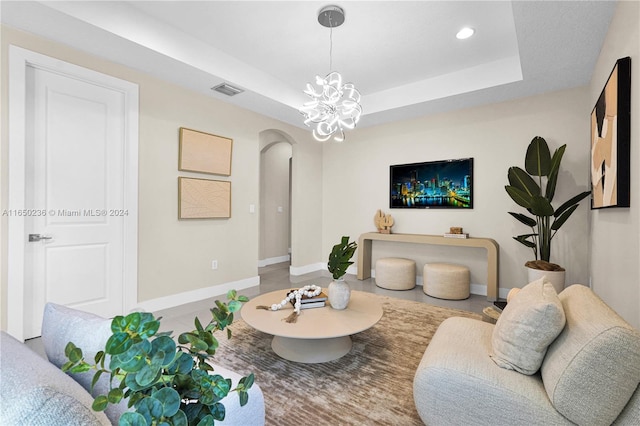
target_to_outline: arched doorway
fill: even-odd
[[[289,136],[277,130],[267,130],[260,133],[260,166],[259,251],[258,267],[262,267],[277,263],[290,262],[291,258],[291,211],[293,144]]]

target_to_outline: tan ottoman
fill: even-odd
[[[469,298],[470,293],[470,273],[466,266],[444,263],[432,263],[424,265],[423,274],[423,289],[424,293],[430,296],[443,299],[457,300]]]
[[[375,282],[378,287],[394,290],[406,290],[413,289],[416,284],[416,270],[415,261],[402,258],[381,258],[376,261],[375,268]]]

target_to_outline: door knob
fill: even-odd
[[[28,239],[29,242],[37,242],[43,240],[49,240],[53,239],[53,237],[39,234],[29,234]]]

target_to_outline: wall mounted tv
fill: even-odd
[[[473,158],[423,162],[390,166],[390,208],[414,208],[419,209],[432,208],[473,209]]]

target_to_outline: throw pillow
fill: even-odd
[[[68,342],[72,342],[82,350],[86,361],[92,363],[96,353],[104,349],[106,342],[111,335],[111,320],[89,313],[48,302],[45,307],[42,328],[42,339],[46,355],[51,363],[59,368],[69,360],[65,355],[65,348]],[[105,395],[110,391],[109,375],[103,373],[91,392],[91,384],[95,371],[91,370],[87,372],[69,375],[95,397],[99,395]],[[123,400],[117,405],[109,405],[105,412],[112,424],[118,424],[120,415],[127,410],[127,400]],[[112,385],[117,387],[118,383],[114,381]],[[105,362],[105,366],[109,365],[108,358]]]
[[[496,323],[492,336],[492,349],[491,358],[500,367],[517,371],[523,374],[534,375],[540,368],[548,347],[561,332],[565,324],[565,314],[561,303],[553,286],[544,276],[543,277],[526,285],[506,306]]]

